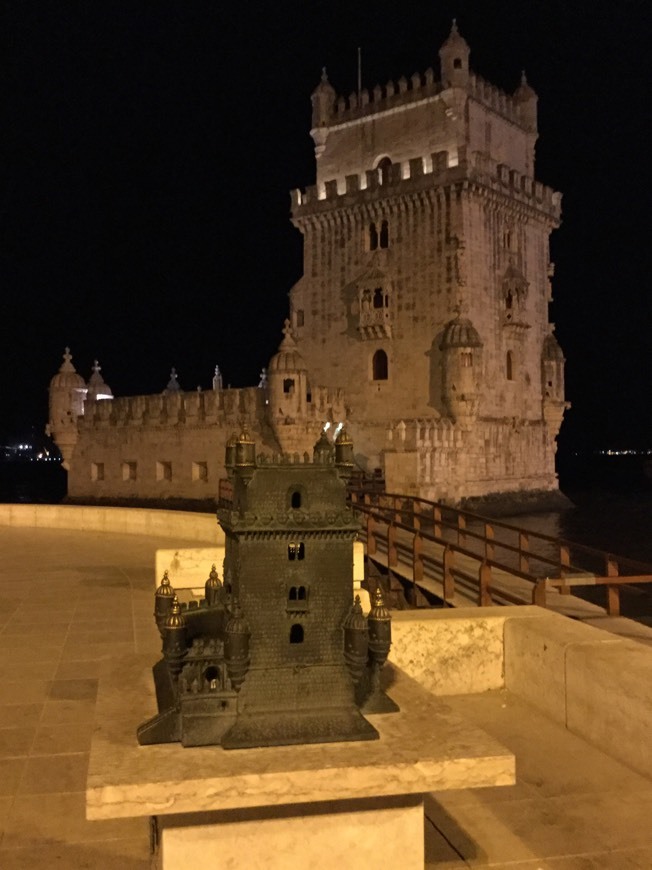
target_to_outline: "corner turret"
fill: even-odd
[[[469,62],[470,48],[464,39],[459,33],[457,26],[456,19],[453,20],[450,34],[439,50],[442,88],[447,89],[453,87],[467,88],[469,81]]]
[[[113,399],[113,394],[111,388],[104,380],[101,374],[101,368],[99,365],[98,360],[94,360],[93,368],[93,372],[88,382],[87,399],[102,400]]]
[[[525,71],[522,71],[520,84],[514,93],[513,98],[517,108],[519,116],[526,130],[535,133],[537,132],[537,111],[538,97],[536,93],[527,82]]]
[[[564,371],[565,359],[561,348],[552,330],[543,340],[541,370],[542,376],[543,416],[547,424],[556,435],[560,428],[564,412],[571,405],[564,400]]]
[[[336,96],[335,90],[329,83],[325,67],[324,66],[320,82],[311,95],[312,109],[312,124],[311,135],[315,144],[315,152],[317,159],[323,151],[328,133],[328,128],[332,119]]]
[[[49,421],[46,427],[46,433],[52,437],[60,451],[63,459],[62,465],[68,471],[70,467],[70,462],[78,436],[77,425],[77,418],[84,414],[84,402],[87,391],[86,383],[73,366],[70,348],[66,346],[63,358],[63,362],[58,372],[51,380],[49,388]]]
[[[463,318],[459,315],[445,325],[440,346],[442,353],[442,399],[452,418],[463,425],[467,424],[477,417],[480,394],[480,382],[482,351],[483,344],[477,331],[469,319]]]

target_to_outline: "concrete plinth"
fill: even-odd
[[[140,656],[116,662],[100,683],[87,786],[87,817],[92,820],[145,815],[156,817],[160,846],[158,858],[166,870],[230,867],[287,866],[290,853],[305,867],[423,867],[423,831],[422,794],[433,791],[513,784],[514,756],[490,736],[459,719],[445,706],[399,670],[388,667],[389,692],[402,709],[399,713],[369,716],[381,735],[378,741],[276,747],[228,751],[219,747],[183,748],[173,744],[140,747],[135,738],[136,724],[156,711],[149,661]],[[402,846],[400,856],[389,857],[390,829]]]

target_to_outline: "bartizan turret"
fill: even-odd
[[[325,68],[323,68],[320,82],[311,95],[312,109],[312,124],[311,135],[315,144],[315,153],[317,159],[323,151],[328,133],[328,128],[332,120],[336,94],[328,79]]]
[[[106,400],[113,399],[113,394],[111,388],[104,380],[101,374],[101,367],[98,362],[98,360],[94,360],[93,369],[92,374],[88,382],[87,389],[87,400]]]
[[[564,412],[569,406],[564,397],[564,371],[565,359],[561,348],[552,330],[544,339],[542,351],[541,371],[542,379],[543,415],[546,423],[555,434],[559,431]]]
[[[469,61],[470,49],[467,43],[458,30],[456,20],[453,19],[450,34],[439,50],[442,89],[455,88],[467,88],[469,81]]]
[[[52,437],[60,451],[63,459],[62,465],[68,471],[70,467],[70,461],[78,438],[77,419],[84,411],[84,402],[87,391],[86,383],[73,366],[70,350],[67,346],[63,356],[63,362],[57,374],[52,378],[49,388],[49,419],[45,432]]]
[[[458,316],[446,324],[440,345],[442,356],[442,400],[452,419],[464,427],[477,418],[480,395],[480,383],[482,367],[482,341],[471,320]]]

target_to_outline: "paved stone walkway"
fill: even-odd
[[[145,870],[150,864],[147,820],[87,822],[84,792],[98,681],[105,663],[116,655],[135,652],[159,656],[159,639],[151,618],[154,553],[161,546],[193,546],[189,542],[121,535],[0,527],[0,869],[5,870],[37,870],[55,867],[61,870]],[[516,787],[445,793],[428,799],[426,831],[427,866],[444,870],[466,867],[553,868],[557,870],[652,868],[652,783],[594,749],[507,694],[493,693],[447,699],[453,708],[495,736],[516,753],[518,781]]]

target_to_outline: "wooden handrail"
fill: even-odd
[[[455,578],[478,584],[478,603],[482,606],[492,604],[492,597],[516,603],[526,603],[523,598],[492,585],[492,570],[496,569],[533,583],[531,602],[546,607],[546,591],[555,587],[563,594],[570,594],[572,588],[590,585],[606,586],[607,595],[606,611],[612,616],[620,613],[620,586],[652,582],[652,567],[645,566],[650,572],[633,575],[619,575],[621,563],[642,564],[588,548],[602,557],[605,573],[603,577],[571,564],[571,550],[575,545],[565,540],[559,540],[527,530],[483,519],[484,535],[468,527],[465,519],[458,515],[455,525],[444,519],[443,512],[447,507],[410,496],[401,497],[382,493],[377,496],[378,506],[371,504],[366,493],[362,505],[354,492],[351,499],[353,509],[366,516],[367,552],[371,557],[376,554],[379,534],[385,538],[388,568],[397,567],[401,550],[403,565],[411,557],[412,567],[413,601],[417,600],[416,585],[424,581],[424,560],[441,571],[444,601],[451,602],[455,597]],[[532,551],[532,540],[555,541],[559,554],[558,562]],[[532,574],[531,560],[556,567],[559,577],[543,579]],[[477,578],[455,566],[455,554],[470,558],[479,564]],[[495,525],[518,531],[518,546],[495,539]],[[433,534],[422,527],[423,512],[414,508],[415,502],[428,504],[432,509]],[[518,555],[518,569],[495,557],[496,548]],[[443,548],[440,560],[424,551],[424,541],[430,541]],[[482,543],[482,552],[471,550],[465,545],[467,537]],[[411,546],[397,539],[399,529],[411,535]],[[456,540],[449,540],[442,535],[448,529]]]

